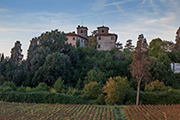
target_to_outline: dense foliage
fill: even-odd
[[[155,101],[151,102],[144,102],[143,95],[156,94],[155,91],[165,92],[169,90],[180,89],[180,74],[175,74],[171,69],[171,63],[180,62],[180,51],[177,49],[172,49],[174,44],[170,42],[161,40],[160,38],[154,39],[151,41],[149,47],[143,35],[139,36],[135,51],[131,40],[127,41],[126,49],[120,50],[115,48],[108,51],[99,51],[95,48],[96,44],[93,37],[93,35],[86,48],[78,47],[76,48],[69,44],[64,33],[57,30],[54,30],[50,32],[43,33],[38,37],[32,38],[28,51],[27,59],[23,60],[21,45],[20,41],[17,41],[11,51],[11,57],[9,58],[4,56],[4,54],[0,54],[0,90],[1,94],[14,94],[11,96],[15,96],[14,93],[7,93],[11,91],[17,91],[22,93],[32,92],[47,91],[54,94],[59,93],[65,96],[68,95],[72,97],[89,100],[93,103],[100,104],[130,104],[135,102],[136,96],[133,96],[138,87],[140,91],[139,102],[150,103],[156,104]],[[169,91],[165,97],[169,97],[170,92]],[[179,42],[179,37],[175,40]],[[130,90],[134,92],[127,92]]]

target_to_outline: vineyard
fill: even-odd
[[[109,106],[95,105],[67,104],[48,104],[26,103],[18,103],[0,102],[0,120],[31,120],[29,119],[34,120],[34,119],[39,120],[86,120],[116,120],[120,119],[124,120],[128,119],[129,120],[180,120],[180,105],[141,105],[137,106],[133,105],[125,106]]]
[[[116,119],[113,113],[113,107],[102,106],[98,105],[84,105],[76,104],[78,105],[68,104],[44,104],[24,103],[12,103],[0,102],[0,120],[12,120],[10,119],[22,120],[27,119],[25,120],[32,119],[53,120],[57,120],[61,119],[66,120],[70,119],[73,120],[111,120]]]
[[[137,106],[134,105],[130,106],[124,107],[125,112],[129,120],[180,120],[180,105],[141,105]]]

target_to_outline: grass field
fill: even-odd
[[[133,105],[127,106],[111,106],[95,105],[91,105],[69,104],[46,104],[24,103],[18,103],[0,102],[0,120],[36,120],[70,120],[122,120],[180,120],[180,105],[143,105],[137,106]]]

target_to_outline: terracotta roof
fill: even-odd
[[[82,36],[75,33],[73,33],[69,32],[71,33],[66,33],[65,36],[77,36],[82,38],[88,40],[88,38]]]

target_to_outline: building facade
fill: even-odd
[[[111,33],[109,33],[109,28],[104,26],[100,26],[102,27],[97,27],[97,29],[98,29],[96,34],[95,35],[97,42],[97,49],[100,50],[109,50],[115,47],[115,44],[117,40],[117,34]],[[88,38],[89,38],[87,34],[88,32],[88,28],[83,26],[78,26],[77,29],[77,35],[75,32],[69,33],[67,33],[65,34],[68,40],[67,41],[67,42],[73,44],[71,45],[76,47],[76,42],[79,41],[80,41],[80,47],[84,47],[84,48],[86,47],[85,44],[88,40]]]
[[[180,64],[178,63],[171,63],[171,70],[175,73],[180,73]]]
[[[80,48],[81,47],[85,48],[86,47],[85,44],[87,42],[88,38],[87,34],[88,28],[87,27],[79,26],[77,28],[77,34],[74,32],[70,33],[72,32],[64,34],[66,35],[67,41],[68,43],[73,44],[71,45],[76,47],[76,44],[78,40],[80,44]]]
[[[98,31],[98,34],[97,32],[95,36],[97,40],[97,49],[100,50],[109,50],[115,47],[115,44],[117,40],[117,34],[109,33],[109,28],[104,26],[100,26],[102,27],[97,27]]]

